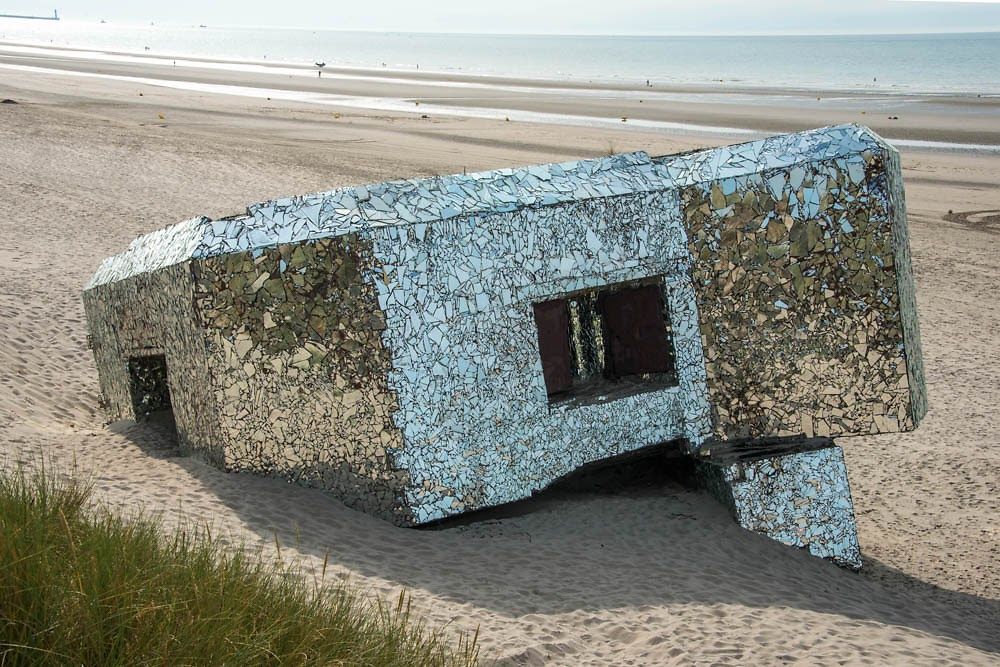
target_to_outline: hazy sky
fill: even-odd
[[[286,0],[279,2],[255,2],[244,0],[41,0],[0,0],[0,7],[9,12],[49,13],[56,7],[64,18],[75,19],[189,24],[303,26],[319,28],[406,31],[635,34],[687,33],[712,34],[971,31],[1000,30],[1000,0],[965,2],[950,0],[494,0]]]

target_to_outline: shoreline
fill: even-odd
[[[853,86],[808,85],[792,83],[766,85],[738,80],[678,81],[656,81],[648,87],[639,79],[634,80],[591,77],[514,76],[506,74],[466,71],[459,69],[428,69],[337,64],[324,67],[323,74],[347,77],[370,77],[384,81],[403,80],[437,85],[448,84],[497,87],[523,87],[545,90],[596,91],[689,94],[739,94],[768,97],[826,97],[846,96],[862,98],[889,98],[912,97],[931,100],[956,100],[968,102],[975,100],[1000,100],[1000,82],[996,90],[987,91],[905,88],[901,86],[880,87],[865,83]],[[205,66],[209,68],[253,72],[261,69],[275,74],[292,73],[301,76],[311,76],[317,71],[315,65],[305,62],[278,60],[262,60],[216,57],[164,52],[115,50],[0,39],[0,52],[22,51],[29,56],[33,49],[51,57],[66,56],[115,63],[135,61],[152,65],[165,65],[168,60],[184,66]]]
[[[607,117],[565,114],[517,109],[507,109],[484,106],[453,107],[430,101],[434,113],[447,116],[586,127],[617,127],[628,125],[628,129],[653,130],[685,135],[697,135],[750,141],[768,136],[768,131],[750,129],[642,119],[631,119],[627,122]],[[340,97],[287,89],[277,89],[221,84],[206,84],[181,80],[155,79],[4,64],[0,63],[0,69],[61,75],[94,77],[188,91],[262,99],[300,102],[361,110],[386,111],[408,114],[416,113],[399,100],[357,97]],[[889,137],[885,139],[898,147],[921,150],[1000,154],[1000,145],[990,144],[962,143]]]
[[[276,99],[344,108],[424,115],[438,115],[584,126],[638,128],[694,135],[747,139],[827,125],[854,123],[866,125],[902,148],[996,154],[1000,151],[1000,97],[974,97],[966,95],[897,95],[871,92],[815,91],[694,86],[658,86],[642,89],[626,86],[586,85],[576,82],[453,75],[440,76],[427,72],[374,71],[345,68],[325,68],[323,77],[312,76],[317,70],[304,65],[262,64],[233,61],[178,59],[176,64],[160,55],[103,58],[99,52],[77,50],[67,57],[67,50],[38,47],[14,47],[0,41],[0,68],[49,75],[99,77],[133,84],[272,100]]]

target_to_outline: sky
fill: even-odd
[[[583,34],[796,34],[1000,31],[1000,0],[563,0],[287,0],[280,2],[254,2],[246,0],[41,0],[0,0],[0,13],[50,14],[55,7],[65,19],[188,24],[234,25],[426,32],[487,32]]]

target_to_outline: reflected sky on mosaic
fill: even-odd
[[[155,404],[164,362],[180,440],[226,469],[278,474],[329,490],[358,508],[406,525],[519,499],[584,464],[682,437],[695,450],[708,440],[901,432],[913,429],[926,410],[898,154],[867,129],[846,125],[659,159],[638,153],[558,164],[360,186],[250,205],[246,215],[213,221],[203,217],[140,237],[125,252],[104,261],[83,296],[105,401],[112,419],[132,418]],[[532,307],[594,287],[660,279],[676,358],[677,384],[579,405],[549,404]],[[163,354],[166,362],[135,358]]]
[[[317,0],[295,0],[283,3],[248,3],[230,0],[208,3],[192,0],[176,0],[170,3],[136,3],[123,0],[71,0],[60,3],[59,10],[66,18],[243,25],[430,32],[490,32],[588,34],[662,34],[845,33],[979,31],[1000,29],[1000,4],[993,2],[956,2],[948,0],[843,0],[836,2],[781,0],[760,0],[750,3],[733,0],[624,0],[612,3],[605,0],[506,0],[502,3],[474,3],[463,0],[437,0],[432,3],[415,3],[410,0],[330,3]],[[12,12],[51,13],[48,1],[20,0],[5,8]]]

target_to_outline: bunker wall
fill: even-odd
[[[684,188],[682,198],[693,268],[715,436],[720,439],[804,435],[808,437],[911,431],[925,412],[919,345],[898,163],[891,151],[867,150],[846,156],[710,181]]]
[[[140,360],[162,355],[166,360],[167,382],[180,444],[183,448],[197,453],[216,463],[222,463],[219,434],[216,427],[218,411],[206,358],[205,339],[194,308],[194,289],[189,264],[185,262],[89,288],[83,295],[91,343],[98,372],[102,395],[110,420],[140,419],[132,389],[133,380],[130,374],[130,359]]]
[[[370,229],[375,261],[374,284],[387,321],[384,339],[391,356],[389,381],[400,402],[394,419],[406,442],[396,461],[412,475],[405,494],[418,523],[522,498],[586,463],[680,437],[699,441],[708,431],[702,356],[688,268],[688,254],[675,191],[666,191],[595,199],[488,214],[459,216],[437,223]],[[533,305],[579,290],[657,276],[668,300],[679,385],[590,404],[552,403],[547,395]]]
[[[348,505],[399,523],[410,523],[409,512],[399,496],[409,477],[393,461],[403,439],[392,419],[398,402],[387,384],[390,360],[380,335],[386,325],[373,286],[361,277],[372,265],[371,244],[355,235],[272,247],[197,260],[193,262],[196,307],[208,341],[207,362],[218,412],[218,426],[227,469],[279,475],[307,485],[324,488],[345,501]]]

